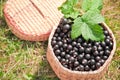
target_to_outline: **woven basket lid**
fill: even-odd
[[[8,0],[5,5],[4,8],[4,15],[8,25],[13,33],[18,37],[24,40],[35,41],[42,41],[47,40],[51,31],[53,27],[57,26],[59,24],[60,18],[62,18],[63,15],[62,14],[59,10],[58,12],[58,7],[66,0]]]

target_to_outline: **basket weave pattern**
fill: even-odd
[[[104,64],[104,65],[99,68],[98,70],[86,72],[74,71],[72,71],[66,68],[64,68],[54,54],[51,44],[51,40],[53,36],[56,29],[56,28],[53,29],[51,34],[50,34],[48,46],[47,55],[47,59],[51,66],[54,71],[58,77],[62,80],[99,80],[103,77],[107,70],[109,65],[110,65],[110,63],[115,52],[116,48],[116,43],[115,38],[112,32],[109,28],[105,23],[102,23],[103,26],[109,31],[111,36],[112,36],[114,45],[113,46],[113,51],[112,49],[111,54]]]
[[[24,40],[37,41],[42,41],[47,40],[51,31],[54,25],[55,27],[59,22],[61,17],[63,16],[57,8],[66,0],[57,0],[59,1],[53,0],[8,0],[4,7],[4,15],[7,22],[7,23],[14,34],[20,38]]]

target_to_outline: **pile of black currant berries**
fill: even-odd
[[[70,36],[71,30],[71,25],[73,24],[70,19],[63,18],[57,28],[53,36],[51,43],[54,53],[57,58],[63,66],[71,70],[78,71],[93,71],[99,69],[105,62],[108,58],[110,54],[112,49],[113,49],[113,40],[109,33],[106,29],[102,29],[104,30],[105,39],[104,42],[97,42],[89,40],[90,41],[85,41],[82,36],[79,36],[77,39],[73,40],[72,40]]]

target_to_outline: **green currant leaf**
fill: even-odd
[[[96,11],[99,11],[97,10],[89,10],[89,11],[85,13],[82,17],[82,20],[89,24],[98,24],[104,22],[104,17]]]
[[[85,12],[89,10],[91,8],[92,0],[83,0],[82,7],[82,8]]]
[[[64,15],[64,17],[69,18],[70,17],[74,19],[77,18],[78,14],[79,16],[79,11],[78,11],[74,9],[74,5],[79,1],[77,0],[65,0],[67,1],[63,3],[62,6],[58,8],[60,11],[61,9],[61,11]]]
[[[90,38],[91,40],[98,41],[103,41],[104,39],[104,35],[102,27],[97,24],[95,25],[89,25],[92,31],[93,37],[94,38]]]
[[[74,24],[72,25],[71,38],[74,39],[80,36],[81,34],[81,28],[83,25],[83,23],[80,17],[79,17],[74,20]]]
[[[103,0],[93,0],[92,5],[90,9],[93,9],[91,10],[96,9],[101,10],[103,7]]]
[[[103,41],[104,40],[104,36],[103,31],[101,27],[102,26],[96,25],[98,24],[94,25],[89,25],[85,23],[84,22],[84,26],[81,27],[82,35],[84,39],[88,41],[89,39],[95,41]]]
[[[86,13],[89,9],[90,10],[96,9],[101,10],[103,6],[103,0],[83,0],[82,7],[82,8]]]

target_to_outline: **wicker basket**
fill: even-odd
[[[47,59],[51,66],[54,71],[58,77],[62,80],[100,80],[104,75],[107,70],[110,63],[115,52],[116,48],[116,41],[114,36],[112,32],[109,28],[105,23],[102,23],[103,26],[109,31],[111,36],[112,36],[114,45],[113,46],[113,51],[112,49],[111,54],[102,67],[101,66],[98,70],[86,72],[74,71],[69,70],[69,69],[63,67],[59,61],[54,54],[51,44],[51,40],[55,31],[57,27],[56,27],[53,29],[51,34],[50,34],[48,46],[47,57]]]
[[[11,30],[15,35],[21,39],[25,40],[34,41],[42,41],[47,40],[53,27],[53,26],[57,26],[57,24],[58,24],[61,17],[63,16],[60,11],[57,10],[58,6],[59,6],[66,0],[8,0],[5,5],[4,8],[4,15],[8,25]]]

